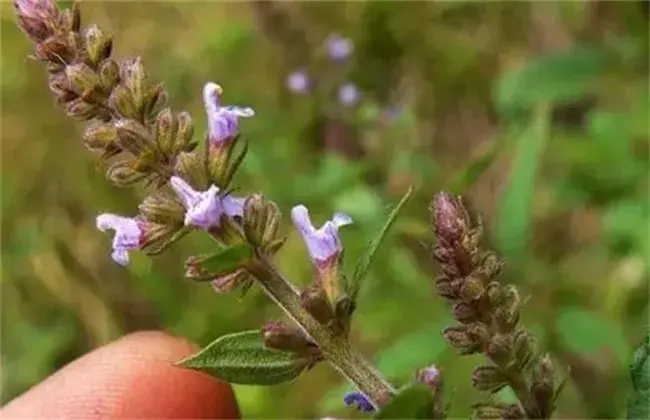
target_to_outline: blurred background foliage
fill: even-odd
[[[261,191],[278,202],[285,213],[296,203],[308,204],[320,224],[336,209],[352,214],[358,223],[342,232],[348,260],[356,259],[392,204],[413,184],[417,192],[381,250],[362,295],[354,332],[355,342],[394,380],[407,380],[414,369],[433,362],[445,368],[448,388],[456,391],[451,417],[468,417],[468,402],[485,398],[471,388],[470,373],[480,357],[457,357],[444,345],[439,332],[449,322],[449,309],[431,293],[436,270],[424,245],[434,240],[428,226],[428,201],[441,188],[461,193],[487,223],[486,243],[505,255],[509,264],[501,280],[516,284],[527,299],[522,319],[564,368],[559,375],[571,377],[558,403],[557,418],[613,418],[623,415],[629,382],[625,368],[647,325],[649,281],[648,178],[648,2],[448,2],[251,3],[243,2],[85,2],[82,18],[114,33],[117,58],[142,55],[153,79],[166,82],[174,108],[191,111],[199,136],[206,126],[199,94],[204,82],[214,79],[224,86],[226,102],[253,106],[259,115],[242,123],[243,134],[251,141],[251,152],[236,180],[242,191]],[[1,4],[2,34],[2,343],[3,403],[75,358],[132,330],[159,328],[205,345],[221,333],[253,328],[281,314],[257,290],[244,297],[214,294],[208,285],[191,284],[182,279],[183,258],[208,248],[211,240],[199,234],[186,238],[162,258],[135,256],[130,267],[119,267],[109,259],[110,238],[95,231],[94,218],[98,212],[134,213],[140,192],[110,187],[81,143],[80,128],[62,115],[50,98],[43,68],[26,58],[31,46],[15,25],[10,3]],[[339,402],[346,386],[328,366],[319,366],[292,383],[272,388],[235,387],[244,417],[358,416]],[[302,285],[310,281],[311,269],[301,242],[287,221],[288,243],[277,259],[288,275]],[[322,43],[333,32],[349,37],[356,43],[353,56],[345,64],[328,62]],[[317,85],[309,94],[298,95],[286,89],[286,77],[303,68]],[[336,102],[336,87],[353,81],[362,93],[359,104],[346,107]]]

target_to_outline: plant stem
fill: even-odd
[[[308,336],[317,344],[326,360],[341,374],[357,387],[370,401],[377,409],[387,403],[396,392],[394,388],[382,377],[380,372],[350,345],[348,338],[336,336],[324,326],[319,323],[301,306],[299,293],[287,279],[283,277],[268,259],[261,257],[248,267],[251,274],[258,282],[264,291],[301,329]]]

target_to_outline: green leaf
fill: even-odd
[[[646,419],[650,418],[650,384],[650,332],[648,332],[645,337],[643,342],[636,350],[629,368],[633,391],[628,395],[627,410],[627,419]]]
[[[524,257],[533,215],[533,204],[535,185],[538,169],[549,134],[548,119],[548,107],[540,106],[537,111],[535,117],[521,135],[516,144],[511,172],[510,172],[507,186],[501,198],[498,213],[496,238],[500,249],[508,259],[515,263],[520,263]]]
[[[626,338],[621,326],[605,318],[601,314],[577,307],[564,307],[560,312],[556,326],[559,337],[567,348],[579,355],[592,355],[604,349],[610,349],[622,365],[627,361],[629,349]]]
[[[176,364],[180,366],[197,370],[204,372],[231,383],[249,385],[272,385],[294,380],[308,365],[310,360],[298,358],[291,353],[283,352],[267,349],[264,345],[260,331],[253,330],[222,336],[194,355]]]
[[[434,402],[432,391],[424,385],[416,385],[406,389],[398,394],[393,400],[379,411],[374,417],[378,419],[428,419],[432,418]]]
[[[469,163],[462,168],[454,175],[450,188],[451,192],[458,195],[464,193],[487,169],[497,157],[500,150],[501,142],[499,139],[493,139],[485,149],[480,151]]]
[[[242,267],[247,262],[251,260],[254,255],[252,248],[246,244],[239,244],[226,247],[206,257],[201,259],[200,264],[201,268],[214,275],[227,275]]]
[[[396,219],[399,213],[410,197],[413,191],[411,186],[397,205],[393,208],[386,221],[375,237],[370,243],[364,254],[359,259],[355,268],[351,281],[347,282],[347,292],[354,303],[360,290],[361,283],[368,273],[373,257],[379,248],[388,231]]]
[[[607,63],[607,51],[582,47],[576,47],[542,56],[523,67],[505,74],[498,83],[494,95],[494,100],[499,110],[503,113],[509,113],[521,109],[529,109],[542,102],[554,103],[579,99],[597,87],[599,79],[605,72]]]

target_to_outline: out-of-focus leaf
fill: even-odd
[[[540,106],[537,110],[535,117],[520,136],[516,143],[513,161],[506,188],[500,201],[498,212],[496,237],[500,250],[508,259],[516,264],[522,262],[526,249],[533,211],[533,202],[537,172],[548,137],[548,107]]]
[[[632,392],[628,395],[627,410],[627,419],[650,419],[650,332],[647,332],[643,342],[636,350],[629,368],[630,376],[632,383]]]
[[[556,322],[557,332],[564,345],[571,351],[579,355],[589,355],[605,349],[611,349],[621,365],[625,363],[629,350],[624,333],[620,326],[611,322],[598,313],[577,307],[563,307]]]
[[[550,103],[579,99],[596,87],[600,76],[605,72],[607,61],[607,54],[605,50],[592,49],[584,47],[576,47],[569,49],[547,54],[535,59],[519,69],[511,71],[505,74],[498,83],[494,95],[494,100],[499,110],[506,114],[519,109],[530,109],[541,102]]]
[[[389,214],[388,217],[369,245],[364,253],[359,259],[355,268],[352,278],[347,284],[347,292],[354,303],[358,295],[362,282],[366,276],[373,258],[390,228],[396,219],[399,213],[410,197],[413,191],[410,187],[402,198]]]
[[[489,167],[497,156],[500,149],[500,142],[496,139],[488,144],[486,148],[480,150],[472,160],[458,171],[454,176],[450,186],[450,191],[457,195],[464,193]]]
[[[308,366],[308,361],[297,357],[294,354],[267,349],[264,345],[260,331],[246,331],[222,336],[197,353],[184,360],[177,363],[179,366],[199,370],[231,383],[255,385],[271,385],[289,381],[297,377]]]
[[[415,385],[402,391],[388,404],[379,411],[374,417],[378,419],[428,419],[432,418],[434,402],[433,395],[430,389],[423,385]]]

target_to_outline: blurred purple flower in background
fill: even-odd
[[[354,407],[363,412],[373,412],[374,408],[366,396],[359,392],[351,392],[347,393],[344,397],[344,404],[349,407]]]
[[[335,61],[341,61],[347,59],[352,53],[354,49],[354,45],[351,39],[340,36],[341,35],[330,35],[326,40],[326,45],[327,53],[330,58]]]
[[[288,75],[286,82],[288,89],[294,93],[303,94],[308,92],[310,87],[310,80],[308,76],[304,70],[298,70]]]
[[[353,106],[359,101],[360,97],[360,93],[357,87],[352,83],[346,83],[340,87],[338,95],[339,101],[344,105],[349,106]]]

